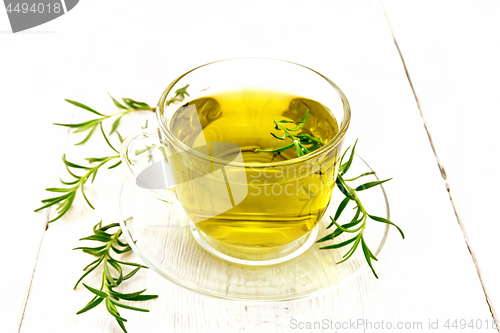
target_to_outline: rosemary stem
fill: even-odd
[[[106,115],[106,119],[119,115],[125,115],[134,112],[143,111],[147,111],[156,112],[156,107],[152,107],[148,109],[130,109],[122,111],[120,111],[111,115],[107,116]]]
[[[338,176],[337,176],[342,184],[347,190],[354,199],[355,202],[363,215],[363,220],[362,224],[356,231],[360,230],[360,234],[362,234],[366,226],[366,223],[368,214],[362,203],[355,190],[350,187],[339,173]]]
[[[103,161],[97,165],[89,169],[88,170],[87,174],[80,178],[78,182],[78,185],[83,184],[87,181],[87,179],[103,165],[112,160],[121,156],[119,155],[114,155],[116,156],[111,156],[107,158]]]

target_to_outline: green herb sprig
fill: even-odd
[[[336,184],[340,191],[345,195],[345,199],[342,200],[333,218],[330,216],[331,222],[327,229],[335,225],[336,229],[331,233],[316,242],[319,243],[332,240],[344,233],[349,233],[355,235],[351,238],[343,242],[319,248],[322,250],[335,249],[352,244],[349,250],[343,255],[343,259],[336,264],[344,263],[353,255],[360,244],[365,258],[375,277],[378,278],[372,264],[372,260],[378,260],[366,244],[364,237],[364,233],[368,218],[375,221],[392,225],[397,228],[404,240],[405,237],[403,231],[395,224],[389,220],[384,218],[368,214],[357,194],[359,192],[381,184],[390,180],[374,181],[363,184],[353,189],[347,183],[369,175],[375,174],[375,172],[368,172],[350,179],[343,179],[344,176],[350,168],[354,157],[357,140],[348,159],[344,164],[343,160],[350,148],[349,146],[341,157],[339,171],[336,180]],[[261,152],[279,154],[284,151],[289,149],[294,148],[298,157],[305,155],[315,150],[324,145],[321,139],[312,136],[306,133],[296,134],[290,133],[299,131],[303,129],[308,119],[309,111],[306,112],[300,121],[274,120],[276,130],[282,130],[284,134],[280,136],[270,133],[278,140],[292,139],[292,143],[286,145],[272,150],[267,150],[255,149],[255,152]],[[356,212],[352,220],[348,223],[341,225],[337,222],[349,201],[354,201]],[[283,124],[294,123],[299,125],[293,128],[288,128]]]
[[[90,166],[85,166],[68,161],[64,154],[62,159],[68,172],[74,179],[70,181],[64,181],[60,178],[61,184],[70,187],[65,187],[47,188],[46,191],[60,193],[65,193],[58,196],[42,200],[43,205],[35,210],[35,212],[57,205],[57,216],[47,222],[51,223],[61,218],[68,212],[71,207],[78,191],[80,190],[85,200],[90,207],[94,209],[84,192],[84,186],[90,178],[92,184],[99,169],[109,162],[120,158],[119,151],[112,146],[103,129],[103,121],[112,117],[119,115],[112,124],[110,134],[116,133],[120,142],[123,142],[123,138],[117,130],[121,119],[125,115],[135,111],[151,111],[155,112],[156,108],[150,107],[147,103],[137,101],[130,98],[122,98],[123,104],[116,100],[110,95],[115,105],[120,109],[125,110],[108,116],[102,114],[82,103],[70,100],[66,100],[73,105],[101,116],[101,117],[77,124],[63,124],[55,123],[55,125],[70,127],[75,129],[74,133],[84,132],[88,132],[86,137],[75,145],[80,145],[86,143],[98,126],[106,143],[118,155],[113,155],[102,157],[97,157],[85,158],[90,164]],[[167,106],[174,102],[180,102],[188,95],[187,89],[189,85],[176,90],[173,97],[166,102]],[[80,176],[75,173],[77,169],[84,170],[86,173]],[[112,169],[120,165],[121,161],[119,161],[107,168]],[[138,155],[143,152],[135,152]],[[148,147],[146,150],[153,147]]]
[[[188,92],[187,91],[188,86],[189,88],[189,84],[186,84],[185,86],[176,90],[173,97],[166,101],[166,104],[167,106],[174,102],[182,102],[185,98],[186,96],[190,96]]]
[[[112,100],[114,104],[121,111],[110,115],[105,115],[86,105],[73,100],[64,99],[69,103],[99,116],[98,118],[93,119],[80,123],[72,124],[54,123],[54,125],[62,126],[72,128],[74,129],[73,133],[80,133],[87,132],[87,136],[81,141],[74,145],[81,145],[87,142],[99,125],[102,125],[102,121],[115,117],[117,117],[112,124],[109,135],[113,134],[117,129],[123,116],[136,111],[150,111],[155,112],[156,108],[151,106],[144,102],[140,102],[129,98],[121,98],[122,104],[117,100],[108,94]],[[186,92],[189,85],[187,85],[175,91],[173,97],[166,102],[167,106],[176,101],[182,101],[185,97],[190,95]]]
[[[400,233],[403,239],[405,238],[403,231],[395,224],[387,219],[373,215],[369,215],[356,192],[359,192],[374,187],[391,180],[392,178],[379,181],[373,181],[360,185],[353,189],[347,182],[350,182],[365,176],[375,174],[375,172],[367,172],[350,179],[344,179],[344,176],[350,168],[354,157],[357,140],[356,140],[348,160],[343,164],[343,159],[351,147],[348,147],[341,158],[339,170],[336,181],[336,185],[345,196],[337,209],[334,218],[330,216],[331,222],[327,227],[328,229],[335,225],[336,229],[331,233],[316,242],[319,243],[332,240],[344,233],[349,233],[355,235],[343,242],[319,248],[322,250],[333,249],[344,247],[352,243],[350,249],[343,255],[343,259],[336,264],[339,264],[349,259],[354,253],[360,244],[365,258],[374,276],[378,278],[372,264],[372,260],[378,260],[366,244],[364,237],[364,233],[368,218],[377,222],[385,223],[394,226]],[[356,213],[350,222],[342,225],[338,224],[338,219],[350,201],[354,201],[355,205]]]
[[[119,255],[132,251],[130,245],[119,240],[119,236],[123,235],[118,223],[113,223],[102,227],[102,220],[93,227],[93,234],[79,240],[96,241],[104,244],[94,247],[78,247],[73,250],[80,250],[97,258],[83,269],[86,272],[79,278],[74,287],[75,290],[79,283],[88,275],[99,267],[102,267],[102,281],[99,289],[93,288],[82,282],[84,287],[95,295],[77,314],[82,314],[94,308],[104,301],[107,310],[116,320],[124,332],[127,333],[124,323],[128,320],[123,318],[118,311],[117,307],[123,308],[136,311],[149,312],[149,310],[132,306],[119,302],[120,300],[133,301],[144,301],[154,299],[158,297],[157,295],[143,295],[146,289],[131,293],[120,293],[115,290],[122,282],[127,280],[134,276],[141,268],[149,268],[136,263],[117,260],[110,255],[113,252]],[[124,276],[124,271],[123,266],[129,266],[136,267],[129,273]],[[114,228],[119,228],[113,233],[106,232]]]
[[[129,98],[122,98],[122,100],[125,105],[122,104],[110,95],[111,98],[117,107],[122,110],[111,115],[105,115],[97,111],[86,105],[76,101],[66,99],[66,101],[78,107],[93,113],[100,117],[80,123],[72,124],[54,123],[54,125],[67,127],[76,129],[72,132],[75,133],[87,132],[87,136],[81,141],[74,145],[81,145],[87,142],[99,125],[102,125],[103,121],[113,117],[118,116],[113,123],[109,133],[110,135],[116,131],[123,116],[135,111],[155,111],[155,107],[150,107],[147,103],[139,102]]]
[[[324,144],[320,138],[316,138],[306,133],[294,134],[291,132],[296,132],[302,130],[306,123],[309,115],[309,110],[307,110],[300,121],[274,120],[276,130],[282,130],[284,135],[279,136],[271,132],[270,134],[277,139],[283,141],[287,139],[287,138],[293,141],[289,144],[275,149],[269,150],[255,149],[255,152],[276,153],[278,154],[291,148],[295,148],[297,156],[302,156],[318,148]],[[284,125],[290,123],[298,124],[297,126],[292,128],[288,128]]]
[[[58,206],[56,211],[58,216],[48,221],[50,223],[59,219],[65,215],[71,207],[78,191],[80,190],[87,204],[93,209],[95,209],[85,194],[84,189],[85,184],[86,184],[90,178],[92,184],[98,172],[106,163],[120,158],[119,152],[111,144],[104,131],[101,123],[99,124],[101,132],[107,144],[117,155],[98,157],[85,158],[90,164],[90,166],[85,166],[68,161],[65,155],[63,155],[62,159],[68,172],[74,179],[70,181],[65,181],[60,178],[60,182],[68,187],[47,188],[46,191],[60,193],[64,193],[64,194],[54,197],[42,200],[43,205],[35,210],[35,212],[56,205]],[[121,160],[117,160],[119,161],[107,168],[109,169],[113,169],[121,164]],[[76,174],[77,169],[85,171],[85,173],[81,176]],[[123,140],[118,132],[118,134],[121,142]]]

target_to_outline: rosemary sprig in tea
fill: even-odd
[[[102,267],[102,280],[100,289],[93,288],[83,283],[84,287],[95,295],[77,314],[81,314],[88,311],[97,306],[104,301],[107,311],[115,318],[119,325],[125,333],[127,332],[124,324],[127,320],[120,315],[117,308],[118,307],[136,311],[149,312],[149,310],[135,307],[121,303],[120,300],[133,301],[143,301],[153,299],[159,297],[156,295],[143,295],[146,289],[137,292],[129,293],[121,293],[113,290],[123,282],[134,276],[141,268],[149,268],[136,263],[117,260],[111,256],[112,251],[119,255],[126,253],[131,251],[131,246],[123,242],[118,238],[123,234],[118,223],[113,223],[102,227],[102,220],[93,227],[93,235],[81,239],[79,240],[97,241],[103,243],[103,245],[92,247],[78,247],[73,250],[80,250],[97,258],[83,269],[85,272],[75,284],[74,290],[83,279],[98,267]],[[124,275],[123,265],[135,267],[130,273]],[[113,234],[107,232],[107,231],[114,228],[118,228]],[[115,271],[115,276],[110,272]]]
[[[277,139],[283,141],[288,138],[292,140],[292,143],[289,144],[282,147],[271,150],[267,150],[255,149],[256,152],[276,153],[278,154],[282,152],[291,148],[295,148],[297,156],[301,156],[306,154],[318,148],[323,145],[323,143],[320,138],[316,138],[306,133],[296,134],[291,133],[293,132],[300,131],[305,125],[307,121],[309,114],[309,110],[307,110],[303,117],[300,121],[274,120],[276,130],[282,130],[284,135],[279,136],[271,132],[270,134]],[[298,125],[293,128],[287,128],[284,124],[288,123],[294,123]]]
[[[397,228],[404,240],[405,237],[403,231],[396,225],[387,219],[380,217],[368,214],[356,192],[362,191],[381,184],[390,180],[374,181],[363,184],[353,189],[346,183],[374,173],[376,172],[368,172],[350,179],[343,179],[344,176],[350,168],[354,157],[357,140],[356,140],[348,160],[343,164],[343,160],[350,148],[349,146],[341,157],[339,171],[336,180],[336,184],[339,189],[345,196],[338,208],[334,217],[330,216],[331,222],[327,229],[335,225],[336,229],[331,233],[317,241],[317,243],[332,240],[344,233],[350,233],[354,236],[345,241],[319,248],[323,250],[340,248],[352,244],[351,248],[343,255],[343,259],[338,264],[346,261],[353,255],[360,244],[365,258],[375,277],[378,278],[372,264],[372,260],[378,260],[366,244],[364,237],[364,233],[368,218],[375,221],[392,225]],[[284,134],[280,136],[270,133],[278,140],[292,139],[292,143],[286,145],[272,150],[266,150],[256,149],[255,152],[264,152],[277,154],[294,147],[298,157],[305,155],[315,150],[325,144],[319,139],[305,133],[298,134],[290,133],[302,130],[308,119],[309,111],[306,112],[300,121],[274,120],[276,130],[282,130]],[[352,220],[348,223],[341,225],[337,222],[349,201],[353,201],[356,205],[354,208],[356,212]],[[298,124],[295,128],[289,128],[285,127],[285,123],[293,123]]]

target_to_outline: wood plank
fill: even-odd
[[[379,177],[395,177],[387,186],[393,218],[406,232],[408,238],[402,242],[393,231],[376,267],[381,279],[375,280],[367,270],[362,276],[338,291],[308,300],[266,305],[228,302],[200,296],[171,284],[152,272],[145,272],[125,287],[130,290],[145,288],[160,295],[159,299],[145,304],[152,312],[146,314],[126,312],[129,332],[215,332],[287,332],[292,330],[292,319],[302,322],[329,320],[336,322],[364,319],[374,322],[422,322],[424,329],[430,320],[465,319],[491,320],[491,316],[478,278],[441,178],[416,105],[381,5],[374,1],[355,2],[333,1],[306,5],[302,2],[253,2],[244,7],[229,1],[210,3],[195,1],[183,4],[190,7],[189,15],[169,15],[170,5],[156,2],[144,2],[141,7],[129,1],[110,1],[99,5],[104,15],[95,17],[93,24],[100,33],[95,42],[79,99],[109,114],[114,111],[105,93],[109,90],[118,97],[127,96],[154,103],[163,89],[177,74],[208,61],[237,56],[263,56],[287,59],[313,67],[339,84],[349,98],[353,111],[353,122],[349,138],[360,137],[359,153],[379,172]],[[43,241],[21,332],[47,331],[60,332],[120,332],[119,328],[102,307],[79,317],[74,314],[89,300],[89,293],[81,288],[73,292],[72,286],[89,260],[87,255],[72,252],[71,248],[79,245],[77,239],[88,234],[92,225],[102,218],[109,223],[115,219],[117,174],[103,171],[86,194],[96,205],[96,211],[91,211],[79,197],[69,215],[49,227]],[[101,155],[108,152],[97,137],[83,147],[71,146],[79,139],[72,135],[65,153],[77,162],[92,153]],[[124,126],[124,133],[143,124],[141,115],[134,115]],[[119,16],[111,16],[115,8],[119,8]],[[95,275],[88,283],[99,283]],[[75,117],[86,117],[79,112]],[[437,331],[448,331],[441,326]]]
[[[436,151],[454,206],[477,266],[492,309],[497,315],[500,308],[500,271],[496,256],[500,249],[497,236],[500,232],[499,218],[489,208],[498,205],[495,190],[500,184],[498,173],[500,158],[495,152],[495,144],[500,142],[500,134],[497,129],[500,119],[498,98],[500,69],[499,61],[500,55],[500,4],[494,1],[458,2],[444,1],[408,1],[404,3],[397,1],[383,0],[388,16],[408,69],[425,122]]]
[[[66,144],[67,130],[54,128],[52,122],[56,119],[69,122],[72,114],[63,98],[78,89],[78,82],[85,64],[89,43],[88,37],[77,40],[56,34],[46,34],[0,34],[0,44],[2,48],[0,55],[0,97],[3,112],[2,129],[0,133],[0,144],[4,158],[1,169],[3,177],[2,186],[4,190],[0,204],[2,215],[4,237],[0,245],[0,252],[4,254],[2,264],[4,268],[1,280],[3,287],[0,292],[0,297],[10,304],[0,311],[0,319],[3,329],[7,332],[18,332],[28,295],[40,245],[47,222],[47,212],[35,213],[34,209],[40,206],[40,199],[46,197],[44,188],[53,186],[59,171],[60,157]]]

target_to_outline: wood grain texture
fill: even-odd
[[[425,123],[431,138],[457,214],[469,245],[473,254],[493,311],[498,312],[500,308],[500,269],[496,259],[500,249],[497,236],[500,232],[499,218],[492,208],[497,206],[498,197],[495,193],[500,184],[498,173],[500,158],[496,151],[496,146],[500,141],[500,135],[497,129],[500,118],[500,103],[498,99],[500,68],[499,62],[500,56],[500,5],[498,1],[404,1],[383,0],[387,13],[410,75]]]
[[[66,21],[64,27],[69,33],[80,30],[83,19],[93,17],[88,33],[97,32],[87,65],[75,64],[70,67],[84,72],[81,77],[68,79],[67,87],[74,87],[81,81],[81,91],[65,91],[65,97],[80,100],[109,115],[115,110],[106,94],[107,90],[117,97],[128,96],[154,104],[167,84],[178,75],[198,65],[214,60],[239,56],[262,56],[286,59],[312,67],[336,82],[348,96],[353,112],[350,140],[360,137],[359,152],[382,177],[395,177],[386,186],[394,219],[408,235],[404,241],[393,231],[375,266],[381,278],[376,281],[368,271],[340,290],[312,299],[286,303],[260,305],[219,300],[201,296],[168,282],[153,272],[145,271],[120,290],[127,291],[148,288],[148,292],[159,294],[159,299],[146,303],[151,312],[146,314],[123,311],[129,332],[293,332],[293,319],[299,322],[332,321],[341,323],[363,319],[373,322],[421,322],[425,331],[429,320],[464,319],[492,320],[485,296],[441,177],[416,104],[382,7],[378,1],[367,0],[354,3],[345,1],[299,2],[271,2],[255,1],[244,5],[226,1],[209,2],[191,1],[183,3],[188,13],[172,13],[172,4],[144,0],[139,6],[133,1],[84,2],[72,11],[75,22]],[[97,209],[92,212],[80,196],[67,216],[49,227],[43,238],[23,320],[6,318],[9,327],[20,327],[20,332],[121,332],[116,323],[102,307],[80,316],[74,315],[91,297],[82,287],[73,292],[72,286],[89,260],[88,255],[71,251],[99,220],[112,223],[116,219],[117,173],[103,170],[86,193]],[[69,159],[82,162],[84,157],[103,156],[110,152],[97,135],[84,146],[72,146],[82,138],[71,134],[65,151]],[[134,114],[124,122],[122,133],[127,133],[143,125],[146,115]],[[52,111],[49,122],[59,121],[66,116]],[[82,112],[76,112],[73,121],[89,118]],[[99,284],[97,275],[88,278],[89,285]],[[307,331],[336,331],[335,327]],[[409,330],[394,328],[395,333]],[[49,182],[56,180],[54,171]],[[34,250],[29,254],[33,263]],[[439,331],[449,331],[440,326]]]

